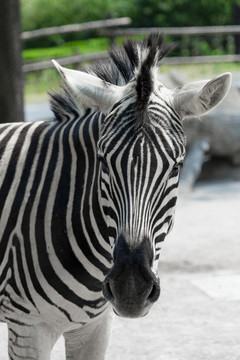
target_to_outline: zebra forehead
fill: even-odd
[[[98,142],[99,156],[105,158],[115,169],[117,165],[122,169],[131,167],[133,171],[137,171],[141,168],[147,167],[151,164],[150,168],[151,172],[150,177],[155,174],[156,166],[160,172],[170,164],[175,163],[177,159],[181,160],[184,156],[185,152],[185,137],[181,135],[177,136],[176,134],[172,135],[171,131],[162,131],[162,135],[152,129],[142,128],[135,132],[128,129],[118,132],[113,130],[108,136],[100,138],[99,142]]]
[[[150,144],[152,149],[161,145],[165,147],[166,149],[175,147],[180,148],[184,148],[186,140],[185,134],[181,120],[168,103],[163,99],[154,99],[158,96],[151,96],[148,106],[148,110],[143,114],[135,112],[136,103],[131,103],[126,107],[119,105],[117,109],[111,114],[105,120],[102,126],[100,139],[98,143],[99,147],[104,151],[105,148],[112,149],[122,147],[122,149],[131,147],[136,148],[135,145],[142,145],[137,147],[139,151],[142,146]]]

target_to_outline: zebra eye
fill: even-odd
[[[108,169],[108,167],[106,159],[100,154],[98,154],[98,160],[101,162],[103,169],[107,171]]]
[[[177,171],[181,170],[181,169],[183,166],[183,161],[180,161],[178,162],[174,165],[172,169],[172,173],[175,173]]]
[[[183,163],[184,163],[182,159],[181,161],[180,161],[177,163],[175,165],[176,168],[181,169],[183,167]]]

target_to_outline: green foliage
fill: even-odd
[[[163,1],[155,0],[132,0],[134,3],[135,12],[130,15],[132,18],[135,26],[141,27],[160,26],[166,27],[171,26],[177,27],[178,26],[193,26],[216,25],[225,25],[231,22],[231,1],[221,0],[216,0],[212,1],[206,0],[199,0],[195,1],[185,0],[167,0]]]
[[[233,13],[234,5],[240,6],[240,0],[139,0],[25,0],[21,0],[22,24],[22,31],[28,31],[48,27],[106,19],[112,16],[117,17],[127,16],[131,18],[133,27],[170,27],[193,26],[225,25],[233,24]],[[74,34],[64,35],[55,35],[50,37],[31,40],[24,43],[23,57],[25,61],[55,58],[80,53],[85,53],[102,51],[108,48],[108,39],[94,38],[94,31]],[[167,37],[167,40],[179,41],[179,46],[173,55],[214,55],[234,52],[234,45],[233,36],[223,36],[201,36]],[[50,69],[32,73],[26,75],[26,94],[35,92],[39,86],[44,93],[58,81],[58,76],[55,70]],[[231,70],[230,64],[211,64],[207,65],[183,65],[179,70],[188,72],[192,69],[193,76],[204,77],[203,68],[206,69],[206,78],[212,71],[218,73]],[[168,70],[168,67],[163,67],[162,71]],[[121,39],[117,39],[117,43],[121,43]],[[224,68],[213,68],[215,66]]]
[[[96,20],[106,19],[112,16],[118,17],[125,16],[131,17],[133,21],[133,26],[142,27],[149,26],[186,26],[225,25],[231,23],[233,0],[213,0],[215,1],[203,0],[194,1],[186,0],[166,0],[162,1],[156,0],[73,0],[50,0],[21,0],[22,16],[22,25],[24,31],[47,27],[56,26],[73,23],[81,23]],[[240,4],[240,0],[235,0],[235,2]]]
[[[104,51],[109,48],[109,38],[91,38],[93,39],[75,41],[67,42],[59,46],[56,46],[44,48],[36,48],[23,50],[23,59],[27,61],[42,60],[60,57],[71,56],[77,54],[84,54],[94,52],[99,52]]]
[[[60,0],[21,0],[22,16],[22,21],[23,31],[25,31],[47,27],[57,26],[69,24],[79,23],[101,19],[108,18],[111,10],[110,1],[94,0]]]
[[[22,16],[22,23],[23,31],[74,23],[81,23],[96,20],[100,20],[108,18],[111,16],[116,17],[129,16],[132,20],[132,27],[170,27],[193,26],[225,25],[232,24],[232,15],[234,4],[240,4],[240,0],[199,0],[195,1],[187,0],[90,0],[21,0]],[[180,47],[175,51],[174,55],[205,55],[213,53],[217,54],[226,53],[233,49],[233,37],[228,37],[226,42],[223,36],[216,35],[209,37],[192,36],[178,37],[168,37],[169,40],[180,41]],[[24,49],[37,48],[58,47],[50,51],[41,48],[41,58],[48,58],[48,53],[54,52],[54,56],[61,56],[70,55],[76,52],[84,53],[87,46],[86,52],[94,51],[89,40],[80,46],[76,44],[70,49],[65,47],[70,40],[78,40],[91,38],[97,35],[93,32],[86,32],[77,34],[61,35],[57,35],[24,42]],[[35,54],[25,51],[23,57],[29,59],[35,57]]]

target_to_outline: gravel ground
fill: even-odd
[[[163,246],[160,264],[162,291],[161,298],[147,317],[137,320],[120,319],[116,317],[112,337],[107,356],[107,360],[159,360],[240,360],[240,220],[240,182],[224,181],[226,182],[204,183],[197,186],[192,194],[179,199],[174,229]],[[0,324],[0,360],[7,360],[7,334],[5,324]],[[61,337],[53,349],[52,360],[64,360],[64,345]]]

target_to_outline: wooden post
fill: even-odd
[[[233,3],[233,9],[232,7],[233,14],[233,18],[234,22],[236,25],[240,25],[240,9],[239,2],[238,4],[235,0]],[[235,46],[235,52],[236,54],[240,54],[240,36],[239,34],[235,34],[234,36]]]
[[[116,45],[114,33],[110,34],[112,33],[109,33],[109,44],[111,48],[115,47]]]
[[[0,123],[13,122],[20,122],[24,120],[23,109],[23,91],[22,70],[21,51],[20,28],[20,21],[19,0],[2,0],[0,3],[0,77],[0,108],[1,110]]]

